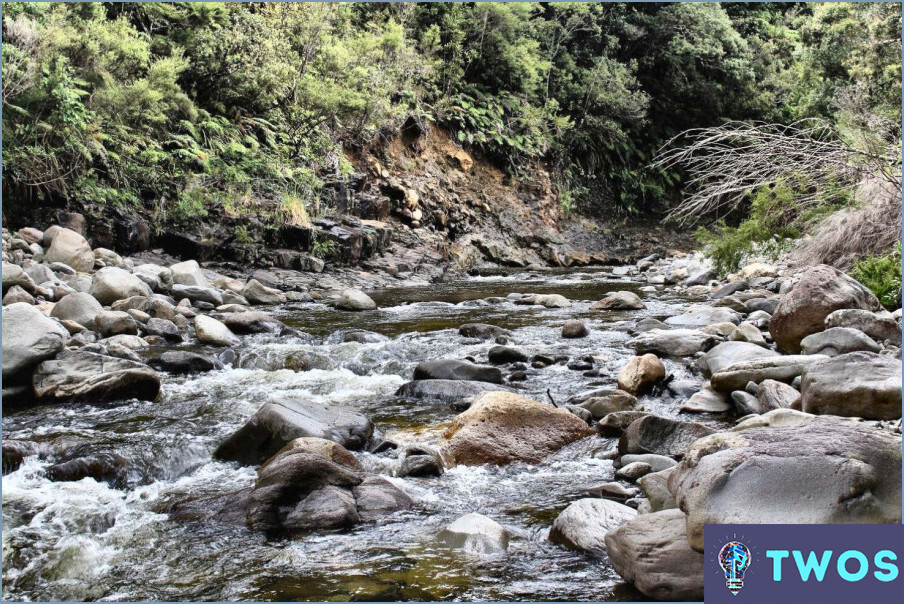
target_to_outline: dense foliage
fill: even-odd
[[[871,289],[887,309],[892,310],[901,308],[902,300],[902,247],[900,241],[888,254],[866,258],[856,263],[851,273],[853,277]]]
[[[320,180],[349,170],[344,153],[393,133],[407,120],[449,128],[458,140],[529,179],[528,160],[543,159],[553,168],[563,201],[585,212],[636,212],[665,209],[679,191],[681,174],[648,167],[655,150],[685,128],[716,124],[728,119],[786,121],[815,115],[842,121],[841,106],[859,103],[892,124],[900,123],[900,4],[704,3],[648,4],[612,3],[349,3],[175,3],[3,3],[3,186],[8,197],[143,206],[162,219],[179,220],[201,215],[214,203],[235,214],[263,207],[275,218],[302,222],[315,207]]]

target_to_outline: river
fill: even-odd
[[[457,413],[447,405],[394,398],[395,390],[410,378],[418,361],[471,356],[483,363],[493,342],[469,340],[458,335],[459,324],[490,323],[513,330],[512,345],[528,354],[566,355],[572,360],[592,355],[599,377],[587,377],[561,363],[531,372],[519,386],[531,397],[546,402],[548,392],[558,403],[584,391],[614,386],[616,373],[634,353],[626,347],[625,321],[676,314],[688,303],[665,288],[643,294],[647,311],[589,311],[590,303],[617,289],[640,291],[638,283],[618,282],[604,271],[497,274],[430,286],[370,292],[380,309],[348,314],[317,303],[265,309],[302,333],[299,337],[245,336],[236,361],[225,369],[191,376],[164,376],[162,394],[156,402],[49,405],[3,413],[3,439],[32,440],[67,454],[106,456],[123,471],[112,481],[51,482],[43,473],[48,463],[30,456],[18,470],[3,476],[3,599],[54,600],[645,600],[618,577],[605,560],[569,551],[546,540],[554,517],[589,487],[612,479],[614,470],[606,455],[616,440],[593,436],[572,444],[538,465],[517,464],[505,467],[454,467],[438,478],[394,478],[397,460],[365,452],[355,453],[367,469],[383,473],[415,499],[415,508],[350,530],[314,532],[296,540],[270,541],[239,523],[203,517],[203,513],[254,482],[255,469],[212,460],[211,452],[265,401],[290,394],[353,407],[373,420],[377,434],[403,443],[438,444],[443,426]],[[515,536],[507,553],[490,554],[447,549],[434,538],[443,527],[468,512],[479,512],[504,524]],[[513,292],[559,293],[573,301],[569,309],[516,305],[505,296]],[[581,318],[592,331],[588,338],[565,340],[559,335],[563,321]],[[664,416],[678,416],[679,399],[644,397],[646,408]],[[372,343],[342,342],[342,330],[365,329],[386,336]],[[665,359],[667,370],[680,380],[692,377],[686,366]]]

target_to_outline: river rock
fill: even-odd
[[[809,365],[802,374],[801,391],[801,409],[805,412],[815,414],[861,417],[865,419],[886,420],[901,418],[902,412],[902,364],[899,360],[869,352],[855,352],[841,355]]]
[[[617,378],[618,387],[623,390],[633,395],[648,390],[656,381],[665,377],[665,368],[661,361],[653,354],[645,354],[645,355],[632,358],[620,371]]]
[[[743,390],[749,382],[759,383],[766,379],[770,379],[789,383],[802,374],[805,368],[816,362],[828,358],[822,355],[789,355],[764,358],[751,361],[742,361],[728,366],[713,374],[710,380],[712,387],[719,392],[728,393],[737,390]]]
[[[668,480],[674,470],[675,466],[647,474],[639,478],[637,482],[649,501],[650,511],[655,512],[668,509],[673,509],[677,508],[677,503],[668,488]]]
[[[240,344],[240,341],[227,326],[215,319],[204,315],[197,315],[194,320],[195,327],[198,340],[202,343],[218,346],[236,346]]]
[[[629,425],[638,419],[649,415],[649,413],[642,411],[622,411],[608,414],[603,419],[598,422],[596,427],[599,435],[605,437],[620,436]]]
[[[652,467],[648,464],[639,461],[635,461],[625,465],[617,470],[615,473],[615,478],[632,482],[636,481],[639,478],[648,474],[652,471]]]
[[[619,457],[613,462],[615,468],[619,468],[632,463],[640,462],[649,465],[653,472],[658,472],[676,466],[678,462],[671,457],[665,455],[653,454],[648,453],[646,454],[626,454]]]
[[[29,293],[34,294],[36,290],[36,285],[32,278],[18,265],[7,262],[2,262],[2,288],[4,292],[14,286],[19,286]]]
[[[568,548],[600,556],[606,553],[605,537],[608,532],[625,524],[637,516],[637,511],[625,505],[607,499],[587,498],[572,502],[555,520],[549,533],[549,540]]]
[[[212,304],[215,307],[223,304],[223,298],[221,293],[214,289],[209,287],[174,284],[171,290],[173,298],[180,301],[186,299],[194,303],[201,302]]]
[[[94,274],[91,287],[89,293],[93,296],[103,305],[110,305],[114,302],[134,296],[141,296],[150,297],[153,293],[148,285],[135,276],[124,269],[113,266],[108,266],[101,269]]]
[[[528,356],[519,350],[511,347],[503,346],[493,346],[488,352],[488,361],[494,365],[521,362],[525,362],[529,360]]]
[[[763,336],[759,328],[752,324],[747,322],[743,322],[738,325],[729,338],[732,341],[736,341],[750,343],[768,349],[769,345]]]
[[[646,317],[638,321],[634,325],[629,327],[628,331],[631,335],[635,335],[647,332],[655,329],[664,330],[668,330],[672,329],[670,326],[656,319],[650,317]]]
[[[481,514],[475,513],[469,513],[459,518],[449,525],[438,535],[438,539],[450,548],[461,549],[471,553],[493,553],[507,550],[511,535],[509,531],[495,521]]]
[[[889,340],[899,347],[902,343],[902,333],[901,324],[888,314],[883,315],[862,309],[841,309],[833,312],[825,318],[825,324],[826,328],[854,328],[877,340]]]
[[[469,338],[490,339],[494,339],[500,336],[510,336],[512,332],[494,325],[478,323],[462,324],[459,329],[459,335]]]
[[[594,486],[587,489],[587,494],[593,497],[611,499],[620,501],[624,501],[637,495],[640,491],[635,487],[627,488],[621,484],[616,482],[610,482]]]
[[[163,338],[168,341],[177,343],[183,341],[182,333],[178,326],[173,321],[157,318],[149,318],[143,327],[146,334]]]
[[[674,329],[664,330],[654,329],[641,334],[626,344],[634,348],[635,352],[640,355],[647,353],[655,353],[672,356],[691,356],[699,352],[707,350],[715,344],[716,340],[714,336],[695,329]]]
[[[740,314],[728,308],[702,305],[697,305],[691,307],[686,313],[665,319],[666,324],[676,327],[701,327],[717,323],[728,322],[737,325],[741,321]]]
[[[336,308],[348,311],[362,311],[373,310],[377,308],[376,303],[362,291],[357,289],[346,289],[336,301]]]
[[[725,394],[717,391],[712,388],[710,382],[706,381],[701,387],[700,390],[691,396],[680,408],[680,412],[701,413],[724,413],[731,410],[732,406]]]
[[[133,270],[133,274],[144,282],[155,291],[169,291],[174,283],[172,270],[168,267],[149,263],[136,266]]]
[[[15,285],[8,289],[2,300],[2,305],[7,306],[16,303],[26,303],[32,306],[35,302],[35,298],[19,285]]]
[[[768,379],[762,381],[759,385],[757,391],[757,398],[764,413],[775,409],[796,407],[800,404],[801,394],[794,388],[784,383],[774,380]]]
[[[146,313],[151,317],[173,320],[175,312],[175,306],[169,302],[158,297],[135,296],[115,302],[111,306],[112,310],[122,311],[126,311],[133,309]]]
[[[287,399],[282,401],[265,403],[239,430],[220,445],[214,453],[215,457],[229,461],[236,461],[244,465],[253,465],[265,461],[294,439],[302,437],[316,437],[334,441],[350,449],[361,449],[373,433],[373,425],[368,419],[349,408],[334,405],[329,407],[314,402],[297,399]]]
[[[703,269],[689,276],[685,281],[685,286],[691,286],[706,285],[711,281],[717,277],[717,273],[712,269]]]
[[[363,522],[372,522],[385,515],[410,508],[413,504],[413,500],[402,490],[381,476],[369,475],[364,477],[362,483],[352,489],[359,515]]]
[[[102,311],[97,314],[95,318],[95,330],[100,333],[102,337],[108,337],[121,334],[138,335],[138,326],[135,320],[126,312],[114,311]]]
[[[670,478],[669,486],[680,508],[687,513],[686,531],[691,548],[703,552],[704,524],[771,524],[900,523],[902,498],[901,467],[901,436],[857,422],[832,416],[813,416],[797,426],[751,428],[711,435],[694,443]]]
[[[90,352],[72,351],[60,354],[56,359],[42,362],[35,371],[33,378],[33,386],[37,398],[62,400],[74,398],[94,402],[133,398],[141,400],[154,400],[159,393],[161,384],[159,375],[147,365],[129,360]]]
[[[706,374],[711,375],[722,371],[729,366],[739,363],[759,359],[766,359],[780,356],[779,354],[748,342],[723,342],[708,351],[701,361]]]
[[[586,423],[564,409],[559,409],[513,393],[497,392],[488,392],[477,396],[468,410],[457,416],[446,430],[447,450],[456,463],[464,465],[494,464],[501,465],[518,461],[535,464],[549,454],[587,435],[590,431]]]
[[[548,308],[567,308],[571,306],[571,301],[559,294],[540,294],[534,296],[533,303]]]
[[[804,355],[819,354],[831,357],[850,352],[863,351],[878,353],[881,348],[874,340],[858,329],[846,327],[833,327],[821,332],[812,334],[804,338],[801,342],[801,350]]]
[[[562,337],[570,339],[586,337],[590,333],[584,323],[578,320],[570,320],[565,322],[562,328]]]
[[[695,441],[714,432],[712,429],[698,423],[681,421],[654,415],[648,415],[634,421],[626,428],[619,441],[618,446],[619,454],[624,455],[630,453],[651,453],[674,457],[682,457]]]
[[[211,357],[187,351],[166,351],[159,358],[152,362],[153,365],[162,370],[176,374],[186,374],[204,372],[222,368],[222,363]]]
[[[193,260],[189,260],[169,266],[172,276],[172,281],[174,285],[181,285],[208,288],[210,284],[204,275],[197,261]]]
[[[877,311],[882,309],[878,299],[860,283],[831,266],[819,265],[806,270],[801,276],[800,281],[792,289],[783,296],[770,321],[770,332],[778,347],[785,352],[793,354],[799,353],[801,340],[807,336],[824,330],[826,318],[833,312],[840,309],[861,309],[871,311]]]
[[[636,397],[626,392],[620,391],[615,391],[610,394],[591,397],[578,404],[578,407],[585,409],[590,413],[593,419],[601,419],[609,414],[622,411],[643,410],[643,405],[639,403]]]
[[[95,261],[94,254],[86,239],[81,235],[72,230],[65,228],[60,228],[56,232],[43,259],[49,264],[59,262],[69,266],[79,272],[88,272],[93,269]]]
[[[591,310],[641,310],[647,308],[638,295],[629,291],[619,291],[608,295],[604,298],[594,303],[590,307]]]
[[[266,305],[272,305],[283,304],[287,302],[286,294],[277,289],[265,286],[255,279],[250,279],[241,291],[241,295],[251,304]]]
[[[2,376],[4,380],[14,381],[27,378],[28,374],[41,362],[54,356],[61,351],[69,340],[69,333],[59,322],[47,317],[34,306],[26,303],[15,303],[4,307],[2,314]]]
[[[627,581],[631,583],[642,593],[651,599],[665,601],[703,601],[704,581],[704,555],[691,549],[686,534],[686,516],[681,510],[669,509],[648,514],[639,515],[623,525],[608,532],[605,538],[607,553],[614,569]]]
[[[440,379],[426,379],[407,382],[396,391],[395,396],[409,398],[433,400],[445,403],[455,404],[464,401],[484,392],[493,391],[511,391],[507,387],[486,382],[476,381]]]
[[[498,368],[452,359],[442,359],[438,360],[422,362],[415,367],[413,380],[458,380],[487,382],[495,384],[502,384],[503,380],[502,373]]]
[[[279,333],[285,326],[281,321],[265,313],[252,311],[245,312],[233,313],[227,316],[223,319],[223,323],[231,330],[235,333],[240,334],[269,333]]]

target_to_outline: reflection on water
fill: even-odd
[[[616,443],[594,436],[573,444],[536,466],[517,464],[503,468],[451,468],[440,478],[396,478],[392,459],[357,452],[364,466],[384,474],[416,499],[416,507],[375,524],[344,531],[318,531],[293,541],[270,541],[240,524],[208,518],[235,493],[253,484],[255,470],[211,460],[211,451],[266,401],[290,395],[354,407],[374,420],[378,434],[409,443],[437,445],[441,426],[456,414],[447,404],[394,398],[395,389],[410,378],[415,364],[425,359],[471,357],[483,362],[493,342],[464,339],[456,331],[463,322],[488,322],[513,330],[512,344],[528,354],[593,356],[599,377],[587,377],[560,364],[532,371],[518,388],[544,401],[548,390],[558,402],[588,390],[614,386],[616,372],[632,354],[624,345],[628,334],[612,327],[627,319],[675,313],[684,302],[658,294],[646,297],[648,311],[593,313],[588,304],[610,291],[637,287],[612,282],[599,272],[474,278],[465,282],[373,293],[381,309],[363,313],[340,313],[318,303],[273,311],[315,339],[261,335],[244,338],[235,366],[198,376],[165,376],[161,400],[101,405],[75,404],[44,406],[10,413],[3,416],[4,439],[32,439],[59,456],[78,457],[113,453],[124,461],[120,488],[88,478],[76,482],[52,483],[43,475],[48,462],[31,458],[19,469],[3,478],[3,594],[6,599],[371,600],[643,600],[636,591],[623,584],[605,560],[567,551],[545,539],[554,516],[591,486],[612,478],[612,463],[601,458]],[[508,552],[489,556],[449,551],[434,536],[455,518],[474,511],[496,519],[516,535]],[[561,293],[575,302],[570,309],[517,306],[504,298],[510,293]],[[390,336],[382,342],[359,343],[326,336],[340,329],[364,329]],[[561,323],[576,316],[586,321],[592,334],[581,340],[561,340]],[[680,399],[644,400],[654,412],[676,416]],[[686,367],[667,360],[667,368],[680,380],[691,375]]]

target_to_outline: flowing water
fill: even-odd
[[[614,377],[632,353],[625,345],[624,321],[675,314],[687,303],[664,290],[644,295],[648,310],[624,312],[589,311],[590,302],[613,290],[638,288],[636,284],[616,282],[601,272],[498,275],[418,288],[373,292],[379,311],[346,314],[317,303],[268,309],[303,334],[298,337],[246,336],[235,363],[224,370],[183,377],[165,375],[159,401],[42,406],[3,414],[3,438],[31,440],[71,456],[106,455],[124,469],[115,481],[52,482],[44,476],[48,462],[30,456],[19,469],[3,477],[3,595],[5,599],[60,600],[525,600],[618,600],[645,599],[621,581],[605,560],[569,551],[546,540],[554,516],[591,486],[612,479],[615,470],[605,457],[616,441],[595,436],[577,442],[537,465],[450,468],[441,478],[395,478],[398,461],[368,453],[355,453],[367,468],[385,475],[417,501],[413,509],[350,530],[313,532],[295,540],[272,541],[234,521],[205,514],[229,501],[228,496],[254,484],[255,469],[211,460],[211,451],[265,402],[289,394],[353,407],[374,421],[378,435],[406,443],[437,445],[444,425],[457,413],[447,405],[393,398],[420,360],[472,357],[483,362],[493,342],[469,340],[458,335],[458,325],[471,322],[491,323],[513,330],[512,345],[529,354],[566,355],[573,360],[592,354],[601,377],[586,377],[560,363],[534,372],[519,387],[535,399],[562,401],[583,391],[614,386]],[[443,527],[469,511],[487,515],[506,526],[515,536],[507,553],[489,554],[445,549],[434,537]],[[559,293],[574,301],[569,309],[517,305],[503,298],[511,292]],[[561,324],[572,317],[584,320],[592,335],[578,340],[561,340]],[[386,336],[375,343],[343,342],[340,330],[365,329]],[[643,399],[649,411],[676,417],[680,399]],[[666,360],[667,369],[680,379],[691,375],[685,366]]]

